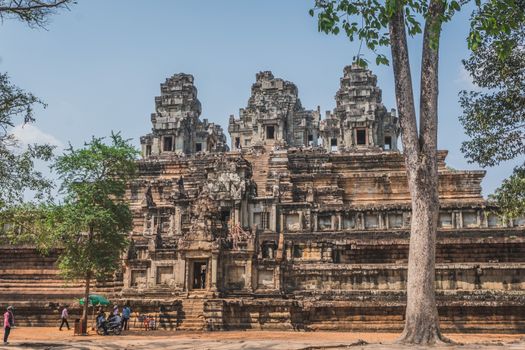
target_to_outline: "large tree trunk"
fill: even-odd
[[[85,278],[84,302],[83,309],[82,319],[82,323],[86,326],[86,331],[87,329],[88,314],[89,304],[90,285],[91,283],[91,272],[87,272]]]
[[[440,0],[431,0],[423,40],[423,51],[421,77],[420,122],[420,133],[418,134],[414,103],[403,7],[398,7],[389,24],[394,73],[396,86],[396,97],[402,133],[403,150],[407,172],[408,184],[411,196],[412,211],[407,284],[407,302],[405,327],[399,341],[412,344],[432,344],[446,341],[441,334],[435,296],[435,248],[439,203],[437,157],[437,108],[438,86],[438,47],[441,24],[440,15],[444,9]]]
[[[422,160],[422,164],[414,169],[408,169],[408,173],[413,173],[411,194],[412,198],[412,213],[407,285],[407,301],[405,327],[400,339],[402,343],[419,344],[433,344],[443,341],[440,331],[438,314],[435,297],[435,251],[437,220],[439,206],[438,201],[437,185],[431,164],[433,160]]]

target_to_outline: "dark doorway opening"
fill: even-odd
[[[206,281],[207,267],[207,263],[205,262],[194,262],[193,265],[193,289],[206,289]]]
[[[341,263],[341,251],[338,249],[334,249],[333,247],[332,254],[332,259],[333,263]]]
[[[173,138],[170,136],[165,136],[163,140],[163,151],[172,151],[173,149]]]
[[[294,245],[293,248],[293,253],[292,253],[294,258],[302,258],[303,252],[302,248],[297,245]]]
[[[357,144],[360,145],[365,145],[366,143],[366,129],[358,129],[356,130]]]
[[[274,139],[275,137],[275,127],[273,126],[267,126],[266,129],[266,135],[267,139]]]
[[[196,143],[196,152],[201,152],[202,150],[202,143]]]
[[[335,138],[331,138],[331,142],[330,143],[331,147],[331,151],[337,151],[337,139]]]
[[[391,150],[392,148],[392,140],[391,136],[385,136],[384,149],[387,150]]]
[[[230,210],[226,209],[222,209],[224,210],[221,210],[221,221],[223,226],[226,228],[229,223],[230,219]]]

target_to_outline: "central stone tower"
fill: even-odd
[[[228,129],[231,137],[232,149],[237,150],[243,148],[257,146],[267,146],[292,147],[313,146],[317,145],[320,114],[319,111],[307,110],[301,105],[296,85],[288,81],[274,77],[270,71],[264,71],[256,74],[256,82],[252,85],[250,97],[246,108],[240,108],[238,120],[231,114]]]

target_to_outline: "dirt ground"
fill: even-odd
[[[10,338],[10,344],[4,347],[0,342],[0,349],[132,349],[138,349],[217,350],[310,350],[357,349],[374,350],[399,349],[419,349],[423,347],[406,347],[392,344],[400,334],[388,333],[319,332],[234,331],[220,332],[210,332],[144,331],[128,331],[119,336],[100,336],[93,334],[86,336],[74,336],[72,331],[60,331],[56,328],[36,327],[23,327],[13,329]],[[448,337],[463,345],[433,347],[433,349],[492,350],[510,349],[514,350],[521,349],[525,350],[525,334],[510,335],[500,334],[447,334]]]

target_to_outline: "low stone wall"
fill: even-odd
[[[374,331],[393,332],[401,331],[404,323],[405,304],[401,301],[357,301],[353,300],[341,301],[320,300],[299,302],[295,300],[277,299],[260,299],[250,300],[228,299],[186,299],[175,301],[160,301],[154,302],[143,300],[131,301],[133,312],[130,326],[138,328],[143,326],[139,315],[146,314],[154,318],[159,328],[169,330],[268,330],[345,331],[368,332]],[[497,299],[483,302],[476,300],[466,304],[458,300],[448,306],[441,299],[439,308],[441,327],[445,332],[462,332],[521,333],[525,332],[525,303],[512,305]],[[15,315],[18,326],[58,326],[60,321],[60,309],[58,305],[47,303],[28,302],[15,304]],[[70,309],[70,327],[75,318],[80,318],[81,308],[73,305]],[[187,302],[201,304],[202,310],[191,306]]]
[[[391,302],[321,301],[314,301],[302,302],[283,300],[266,299],[249,301],[225,300],[223,313],[224,329],[231,330],[254,329],[265,330],[349,331],[364,332],[378,331],[387,332],[397,332],[402,330],[404,322],[405,303]],[[525,332],[525,304],[503,306],[488,302],[483,305],[444,305],[441,302],[438,308],[442,330],[446,332],[467,332],[520,333]]]
[[[297,305],[292,301],[268,299],[262,300],[225,300],[223,315],[224,329],[230,330],[247,329],[270,330],[293,330],[303,328],[301,322],[301,318],[297,316]]]
[[[436,247],[436,263],[448,263],[452,262],[457,263],[486,262],[492,261],[504,263],[522,262],[525,249],[525,243],[495,243],[491,242],[491,244],[481,243],[474,243],[438,244]],[[408,240],[406,244],[364,245],[356,245],[348,252],[342,251],[341,258],[341,262],[351,262],[355,264],[399,263],[400,262],[406,263],[408,260]]]
[[[289,291],[331,290],[388,290],[397,291],[406,289],[407,271],[407,266],[396,264],[366,265],[322,263],[324,264],[294,264],[284,271],[284,288]],[[472,263],[468,264],[436,264],[436,290],[474,290],[478,289],[497,290],[525,290],[525,264],[518,263],[498,264],[483,263],[478,264]]]

